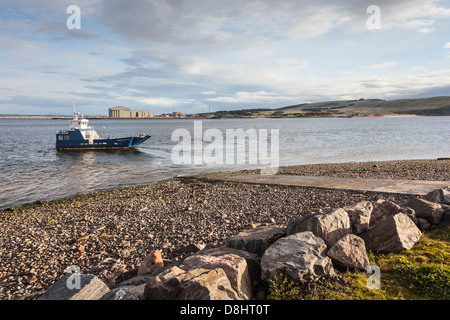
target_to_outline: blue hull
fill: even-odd
[[[137,137],[113,138],[106,138],[94,139],[91,141],[83,138],[83,136],[79,130],[71,130],[69,131],[61,131],[56,134],[56,149],[59,150],[131,150],[136,149],[136,147],[151,137],[153,135],[145,135]]]

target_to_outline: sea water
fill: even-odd
[[[232,119],[211,119],[197,120],[191,119],[91,120],[89,124],[103,137],[120,137],[133,136],[145,133],[154,135],[133,152],[110,151],[56,151],[55,146],[55,131],[68,129],[70,121],[51,119],[0,119],[0,209],[41,200],[46,201],[111,188],[149,184],[179,175],[207,171],[238,170],[256,167],[250,164],[223,165],[211,163],[177,164],[173,161],[172,150],[180,142],[172,140],[172,135],[176,129],[185,129],[193,133],[195,121],[201,121],[203,131],[210,129],[225,133],[227,129],[278,130],[278,162],[279,166],[324,163],[424,159],[433,159],[450,156],[449,144],[450,138],[450,117],[371,117],[360,118]]]

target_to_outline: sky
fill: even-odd
[[[345,1],[313,0],[97,0],[1,0],[0,5],[0,114],[18,114],[71,115],[74,100],[78,111],[86,115],[107,115],[109,107],[124,106],[138,110],[152,110],[157,114],[176,111],[187,113],[254,108],[274,108],[319,101],[371,98],[386,100],[450,95],[450,1],[426,0],[349,0]],[[73,5],[79,6],[79,17],[67,8]],[[367,10],[374,4],[379,10]],[[78,22],[80,28],[68,28]]]

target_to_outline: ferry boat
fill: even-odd
[[[135,136],[120,138],[101,138],[93,127],[88,126],[88,120],[83,117],[79,118],[79,114],[75,108],[75,104],[73,103],[74,118],[70,122],[70,130],[64,131],[57,131],[56,136],[56,150],[120,150],[127,151],[136,149],[141,144],[150,138],[153,135],[145,134],[140,134],[139,136]]]

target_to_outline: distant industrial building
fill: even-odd
[[[147,110],[132,110],[128,108],[122,106],[118,106],[118,107],[109,108],[108,110],[108,114],[110,118],[152,118],[155,116],[154,115],[153,111]]]

